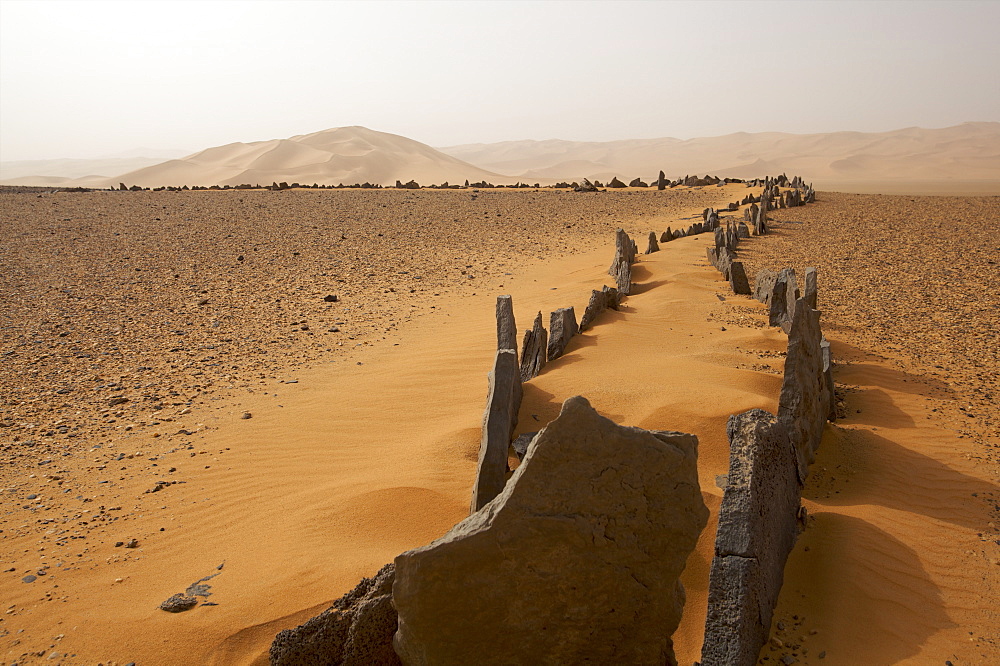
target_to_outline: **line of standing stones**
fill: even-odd
[[[799,291],[794,270],[788,267],[776,273],[765,269],[759,272],[751,292],[742,263],[735,259],[739,241],[750,236],[744,222],[752,222],[757,235],[767,231],[767,212],[776,207],[789,207],[815,202],[815,192],[797,177],[787,183],[794,189],[781,193],[778,182],[767,182],[760,200],[750,204],[744,221],[716,231],[715,247],[707,248],[708,260],[723,274],[736,294],[752,295],[768,306],[769,325],[781,327],[789,336],[777,416],[759,408],[729,417],[726,430],[730,445],[730,465],[721,506],[710,576],[706,624],[701,666],[749,666],[756,663],[761,649],[766,642],[783,580],[784,568],[806,514],[800,503],[801,491],[822,437],[825,421],[835,419],[833,383],[829,344],[821,332],[817,307],[817,274],[814,268],[805,268],[804,294]]]
[[[471,515],[433,543],[404,553],[304,625],[278,634],[270,650],[271,664],[387,664],[532,663],[541,658],[557,663],[589,660],[676,664],[671,636],[680,622],[685,594],[678,578],[708,519],[697,479],[697,437],[690,434],[622,427],[599,415],[582,396],[566,400],[558,418],[537,433],[526,434],[513,444],[522,462],[507,481],[507,460],[522,395],[521,383],[537,375],[547,360],[562,355],[570,338],[629,293],[637,246],[622,230],[617,230],[615,258],[609,270],[618,286],[594,290],[579,328],[572,307],[550,314],[551,337],[544,330],[540,311],[523,339],[519,365],[511,296],[500,296],[497,303],[497,349],[489,387]],[[733,451],[713,563],[703,664],[754,663],[767,634],[785,560],[795,540],[800,486],[823,425],[816,431],[816,405],[829,404],[833,385],[809,383],[823,365],[824,351],[811,343],[820,339],[814,289],[792,309],[786,375],[777,419],[760,409],[731,417],[727,430]],[[681,234],[720,230],[718,214],[708,209],[702,221]],[[657,250],[655,234],[651,234],[649,252]]]

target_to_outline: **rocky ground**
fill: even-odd
[[[660,215],[666,199],[656,192],[611,192],[585,194],[557,191],[332,191],[126,192],[52,193],[17,188],[0,192],[0,384],[0,466],[70,453],[80,441],[91,447],[136,430],[173,433],[172,417],[189,414],[220,391],[245,389],[286,375],[290,370],[341,357],[355,347],[382,343],[400,323],[433,309],[438,298],[485,288],[502,288],[502,280],[524,260],[558,256],[593,243],[608,243],[619,218]],[[697,207],[717,203],[719,191],[709,189],[668,192],[672,204]]]

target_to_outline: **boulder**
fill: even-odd
[[[729,278],[732,290],[734,294],[751,295],[752,293],[742,261],[735,261],[730,263],[730,276]]]
[[[756,274],[753,294],[754,298],[764,304],[769,304],[774,289],[774,285],[777,279],[777,273],[766,269],[762,269]]]
[[[519,460],[523,460],[524,456],[526,455],[527,449],[530,443],[538,433],[536,432],[523,433],[516,438],[512,444],[512,447]]]
[[[706,255],[709,263],[718,270],[718,251],[716,247],[706,246]]]
[[[663,243],[672,241],[674,237],[670,227],[666,227],[668,228],[660,235],[659,242]]]
[[[655,232],[650,232],[649,234],[647,248],[645,254],[650,254],[659,251],[659,247],[657,242],[657,238]]]
[[[550,314],[550,326],[547,353],[548,360],[553,360],[563,355],[570,339],[579,332],[579,329],[573,307],[558,309]]]
[[[737,227],[737,237],[740,239],[746,239],[750,238],[750,232],[748,227],[744,221],[740,221]]]
[[[804,297],[809,305],[813,309],[817,309],[817,272],[815,267],[807,267],[805,270],[805,275]]]
[[[593,290],[589,301],[579,325],[579,331],[581,332],[591,327],[596,317],[609,308],[617,310],[622,296],[616,288],[604,286],[602,290]]]
[[[768,639],[772,616],[782,586],[784,565],[797,537],[797,517],[800,501],[800,488],[797,476],[795,455],[784,427],[769,413],[759,408],[728,418],[727,430],[730,445],[730,466],[723,498],[719,510],[719,521],[710,575],[705,635],[701,657],[701,666],[752,666],[757,663],[759,652]]]
[[[488,373],[488,389],[487,404],[483,418],[481,442],[471,504],[471,512],[477,511],[496,496],[504,487],[508,470],[507,457],[513,433],[518,421],[518,413],[522,397],[522,389],[516,351],[512,349],[500,349],[496,353],[493,369]]]
[[[517,343],[517,328],[513,313],[512,298],[510,295],[502,295],[497,297],[496,309],[497,327],[497,349],[502,349],[515,350],[516,355]]]
[[[613,267],[614,271],[610,273],[615,279],[619,293],[626,295],[630,294],[631,286],[631,264],[621,257]]]
[[[394,646],[404,664],[675,664],[671,636],[679,623],[685,595],[678,579],[709,516],[698,485],[696,436],[688,434],[650,431],[617,425],[597,413],[583,397],[566,400],[559,415],[532,440],[524,459],[499,497],[431,544],[397,555],[393,598],[399,617]]]
[[[607,186],[611,188],[625,188],[627,185],[616,177],[612,177],[614,178],[609,182]]]
[[[646,188],[648,187],[648,184],[642,181],[641,178],[636,178],[629,182],[629,187]]]
[[[353,666],[366,666],[372,664],[388,666],[401,663],[392,646],[393,637],[397,629],[397,615],[392,602],[392,589],[395,577],[395,565],[391,563],[385,566],[372,578],[365,578],[352,590],[339,599],[327,610],[296,628],[279,632],[269,649],[270,666],[302,666],[315,664]]]
[[[547,361],[548,334],[542,323],[542,314],[539,310],[533,323],[532,329],[525,331],[521,348],[520,377],[522,382],[527,381],[538,375]]]
[[[780,326],[787,334],[792,324],[796,302],[800,296],[796,280],[794,269],[784,268],[777,274],[769,303],[769,325]]]
[[[572,189],[576,192],[597,192],[598,188],[595,184],[591,183],[588,179],[584,178],[582,184],[578,185]]]
[[[819,312],[809,307],[804,298],[795,304],[794,316],[788,334],[788,348],[785,361],[783,382],[779,398],[777,419],[787,430],[796,454],[800,482],[804,483],[820,442],[825,423],[831,410],[831,400],[824,368]]]
[[[657,189],[660,191],[664,190],[668,183],[668,182],[665,178],[665,173],[661,170],[659,173],[657,181]]]

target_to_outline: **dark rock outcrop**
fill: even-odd
[[[552,360],[562,356],[570,339],[579,332],[574,307],[558,309],[550,314],[550,326],[547,353],[548,360]]]
[[[647,250],[646,248],[645,254],[650,254],[659,251],[659,246],[657,242],[657,238],[655,232],[650,232],[648,239]]]
[[[522,462],[501,494],[483,509],[465,519],[440,539],[397,556],[393,598],[399,618],[393,645],[405,664],[461,664],[490,662],[518,664],[614,663],[619,664],[675,664],[671,636],[679,622],[685,593],[678,579],[708,517],[699,486],[697,472],[697,437],[688,434],[649,431],[617,425],[597,413],[584,398],[574,397],[564,402],[560,415],[533,439]]]
[[[395,577],[395,564],[386,564],[373,578],[364,578],[355,588],[333,603],[332,607],[297,628],[279,632],[271,646],[269,656],[271,666],[366,666],[370,665],[391,666],[401,663],[392,646],[392,640],[397,628],[397,615],[392,602],[392,589]]]
[[[648,184],[642,181],[641,178],[636,178],[629,182],[629,187],[646,188],[648,187]]]
[[[538,312],[534,321],[532,329],[525,331],[521,351],[520,372],[521,382],[527,381],[538,375],[547,361],[548,334],[542,323],[542,313]]]
[[[616,288],[604,286],[602,290],[593,290],[589,301],[579,325],[579,331],[581,332],[591,327],[596,317],[607,309],[613,309],[617,310],[621,300],[621,295]]]
[[[743,263],[738,261],[735,261],[730,263],[730,276],[729,278],[732,290],[734,294],[751,295],[752,293]]]
[[[762,269],[756,274],[753,295],[755,299],[765,304],[769,304],[774,289],[774,285],[777,279],[777,273],[766,269]]]
[[[801,497],[795,457],[787,432],[774,416],[763,410],[754,409],[730,417],[727,426],[731,455],[726,487],[719,511],[719,523],[710,575],[705,635],[701,658],[701,666],[754,666],[763,645],[767,642],[773,613],[782,584],[785,563],[797,536],[797,516]]]
[[[496,309],[497,327],[497,349],[508,349],[516,351],[517,345],[517,328],[513,312],[512,299],[511,295],[502,295],[497,297]]]
[[[614,178],[609,182],[607,186],[611,188],[624,188],[627,186],[623,182],[616,177],[612,177]]]

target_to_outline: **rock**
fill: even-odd
[[[575,192],[597,192],[599,188],[588,180],[589,179],[584,178],[582,184],[577,186],[573,188]]]
[[[748,239],[751,235],[748,227],[744,221],[740,221],[737,227],[737,237],[740,239]]]
[[[778,272],[769,302],[769,325],[779,326],[788,334],[794,314],[795,303],[799,296],[794,269],[786,268]]]
[[[714,247],[706,247],[706,255],[709,262],[712,266],[718,269],[718,250]]]
[[[530,443],[538,433],[536,432],[523,433],[516,438],[512,444],[512,446],[519,460],[523,460]]]
[[[730,264],[730,283],[734,294],[751,295],[752,293],[744,267],[742,262],[735,261]]]
[[[796,470],[795,454],[785,428],[768,412],[757,408],[729,418],[726,430],[730,444],[730,465],[719,514],[719,523],[710,575],[705,635],[701,657],[702,666],[752,666],[756,664],[760,650],[767,641],[773,613],[782,586],[784,565],[797,537],[797,518],[801,491]]]
[[[733,253],[725,247],[723,247],[717,251],[717,267],[724,279],[728,281],[730,279],[731,267],[734,257]]]
[[[494,366],[488,375],[488,389],[487,404],[483,419],[481,443],[471,505],[471,512],[477,511],[496,496],[504,487],[508,469],[507,456],[513,433],[518,421],[518,413],[522,397],[522,389],[516,351],[512,349],[499,349],[496,354]]]
[[[813,462],[831,406],[832,397],[829,393],[823,367],[822,338],[819,321],[819,312],[809,307],[803,298],[795,305],[795,312],[788,334],[788,348],[785,361],[784,374],[778,409],[778,420],[786,429],[796,452],[800,480],[803,484],[808,474],[808,466]]]
[[[817,309],[817,270],[813,267],[807,267],[805,270],[805,277],[804,297],[806,301],[812,309]]]
[[[375,665],[389,666],[401,663],[392,647],[392,640],[397,628],[397,615],[392,603],[392,589],[395,577],[395,566],[391,563],[386,565],[372,578],[363,578],[355,588],[333,603],[332,607],[298,627],[278,633],[268,651],[271,666],[328,665],[357,666]]]
[[[128,191],[129,188],[127,187],[125,183],[121,182],[120,182],[119,186],[119,190],[122,191]]]
[[[829,412],[827,416],[827,421],[834,422],[837,418],[835,392],[835,387],[832,372],[832,363],[830,343],[825,337],[821,338],[820,346],[822,361],[822,370],[827,393],[829,396]]]
[[[609,182],[607,186],[613,188],[623,188],[627,186],[616,177],[612,177],[614,178]]]
[[[659,173],[657,181],[657,189],[660,191],[664,190],[667,184],[664,172],[661,170]]]
[[[659,247],[657,242],[657,238],[655,232],[650,232],[648,240],[647,248],[645,254],[650,254],[659,251]]]
[[[252,413],[250,412],[243,412],[240,418],[244,420],[251,419],[252,417]]]
[[[525,331],[521,351],[520,374],[522,383],[538,375],[547,361],[547,354],[548,334],[542,323],[542,313],[538,311],[531,330]]]
[[[753,295],[755,299],[765,304],[769,304],[772,293],[774,288],[774,284],[777,279],[777,274],[767,269],[762,269],[756,274]]]
[[[324,297],[324,301],[327,302],[337,302],[340,300],[338,295],[332,294]]]
[[[642,181],[641,178],[636,178],[629,182],[629,187],[647,188],[648,184]]]
[[[614,270],[611,274],[615,279],[617,286],[618,292],[625,295],[629,294],[631,290],[631,264],[623,258],[619,258],[614,266]]]
[[[697,437],[688,434],[649,431],[617,425],[598,414],[583,397],[567,399],[558,417],[536,436],[506,489],[492,502],[454,527],[448,534],[426,546],[398,555],[393,600],[400,616],[393,644],[405,664],[551,664],[596,663],[675,664],[671,637],[680,619],[685,594],[678,579],[708,517],[697,480]]]
[[[560,308],[550,314],[550,325],[547,355],[550,361],[563,355],[570,339],[579,332],[574,307]]]
[[[659,239],[660,243],[670,242],[674,237],[670,227],[667,228],[661,235]]]
[[[605,286],[602,291],[593,290],[589,301],[579,325],[579,331],[582,332],[591,327],[596,317],[609,308],[617,309],[620,303],[620,295],[617,289]]]
[[[497,297],[496,309],[497,327],[497,349],[501,350],[505,349],[514,351],[516,357],[517,341],[517,328],[513,313],[512,298],[510,295],[502,295]]]
[[[188,596],[182,593],[177,593],[172,596],[160,604],[159,608],[167,612],[174,613],[179,613],[189,610],[198,604],[198,599],[193,596]]]

